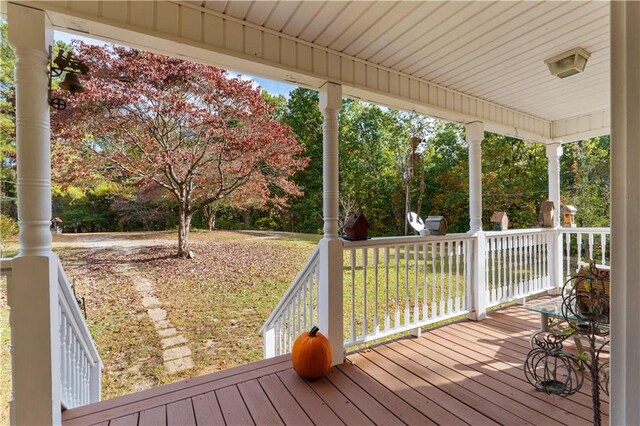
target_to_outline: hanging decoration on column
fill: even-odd
[[[67,105],[66,101],[61,98],[52,96],[52,82],[54,77],[59,77],[65,74],[63,81],[59,84],[59,88],[69,91],[73,94],[83,92],[85,89],[80,82],[79,75],[87,75],[89,71],[88,66],[81,61],[72,57],[72,52],[65,53],[63,49],[60,49],[55,59],[51,62],[53,49],[50,45],[49,50],[49,82],[48,101],[50,106],[58,110],[64,110]]]

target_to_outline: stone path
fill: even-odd
[[[191,350],[188,345],[188,341],[185,337],[178,333],[176,329],[167,318],[167,313],[159,299],[155,295],[155,287],[153,282],[139,273],[131,264],[122,264],[119,268],[118,273],[128,277],[134,282],[136,292],[142,297],[142,304],[147,310],[147,314],[151,320],[161,341],[163,352],[163,363],[165,370],[169,373],[175,373],[192,368],[194,367]]]

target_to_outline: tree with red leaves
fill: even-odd
[[[54,162],[66,178],[88,176],[96,172],[116,180],[128,180],[140,185],[153,182],[171,193],[177,200],[179,217],[178,256],[189,257],[188,235],[193,214],[212,202],[223,199],[234,200],[253,199],[275,206],[285,207],[288,197],[302,195],[299,187],[289,179],[292,175],[306,166],[309,160],[300,156],[302,150],[290,127],[275,120],[271,109],[250,82],[231,77],[222,69],[132,49],[114,46],[102,47],[76,43],[75,56],[89,66],[91,74],[83,83],[87,91],[69,98],[67,109],[55,113],[52,122],[55,137]],[[75,159],[75,164],[69,167],[69,158]]]

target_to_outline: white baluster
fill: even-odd
[[[414,244],[414,306],[413,321],[416,323],[420,321],[419,312],[419,246],[416,244]]]
[[[428,288],[427,284],[428,280],[428,259],[427,255],[428,247],[426,243],[423,243],[422,249],[423,253],[423,303],[423,320],[425,321],[429,318],[428,307]]]
[[[566,252],[565,256],[566,262],[566,268],[564,276],[564,281],[568,280],[571,275],[572,275],[570,267],[570,263],[571,255],[570,251],[571,243],[571,234],[569,233],[565,233],[564,236],[566,244]]]
[[[355,249],[350,249],[351,273],[351,324],[350,328],[351,334],[351,341],[355,341],[356,337],[356,332],[355,325],[356,327],[355,318],[355,280],[356,258],[356,254]]]
[[[444,242],[439,242],[438,246],[440,261],[440,286],[439,309],[439,315],[442,316],[444,315],[445,307],[445,300],[444,302],[445,294],[445,263]]]
[[[404,247],[405,276],[404,282],[405,286],[405,293],[404,314],[404,324],[407,325],[410,323],[410,312],[409,289],[409,246],[405,244]]]
[[[303,327],[306,331],[310,329],[309,325],[308,306],[308,296],[310,292],[310,285],[312,285],[312,276],[310,276],[304,281],[303,298]]]
[[[386,295],[385,314],[385,330],[390,330],[390,321],[389,298],[389,247],[385,247],[384,250],[385,277],[385,291]]]
[[[373,320],[374,334],[379,333],[379,302],[378,298],[379,276],[379,250],[377,246],[373,250],[374,276],[374,281],[375,285],[374,290],[374,315]]]
[[[606,234],[602,233],[600,234],[601,248],[601,264],[603,265],[607,265],[606,258],[606,249],[607,243],[606,238]]]
[[[399,271],[400,267],[399,256],[399,246],[396,245],[394,248],[395,250],[395,256],[394,260],[396,273],[396,284],[395,289],[396,287],[395,304],[395,321],[394,326],[395,328],[400,327],[400,306],[399,296],[400,278]]]
[[[437,293],[436,288],[437,282],[436,284],[437,279],[436,264],[436,257],[437,243],[430,243],[431,247],[432,267],[432,272],[431,287],[432,297],[431,316],[432,318],[437,316],[436,293]]]
[[[448,283],[447,312],[450,313],[453,311],[453,297],[454,299],[453,290],[453,264],[452,266],[453,258],[453,248],[452,246],[453,242],[447,242],[448,262]]]
[[[460,311],[460,304],[461,300],[460,295],[460,267],[461,251],[462,241],[456,241],[455,244],[455,290],[455,311],[458,312]]]
[[[502,237],[496,237],[497,261],[498,265],[497,274],[497,299],[502,301],[504,297],[503,286],[503,261],[504,263],[503,254],[503,247],[502,243],[503,241]]]
[[[593,250],[594,244],[594,234],[591,232],[588,233],[589,254],[589,259],[591,260],[595,260],[594,257],[593,252],[595,251]]]
[[[578,255],[577,266],[579,266],[582,262],[582,240],[583,234],[581,233],[577,233],[577,245]]]
[[[368,333],[368,323],[367,300],[367,292],[368,286],[367,277],[368,255],[368,250],[363,247],[362,252],[363,276],[363,294],[364,298],[363,311],[363,316],[362,333],[363,337],[366,337]]]
[[[485,283],[486,303],[490,305],[492,301],[491,296],[490,268],[491,246],[491,237],[486,237],[485,248],[486,252],[485,259],[485,272],[484,270],[485,278]]]

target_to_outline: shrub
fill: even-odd
[[[257,219],[255,224],[258,230],[274,230],[278,227],[274,220],[270,217],[263,217],[258,219]]]
[[[0,238],[4,239],[5,238],[17,235],[19,230],[17,222],[15,220],[8,216],[0,214]]]

